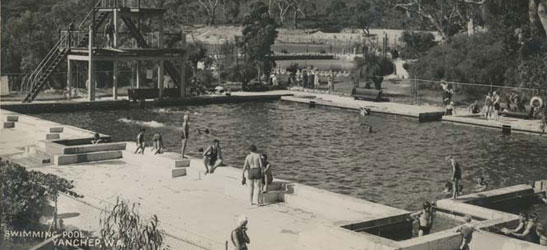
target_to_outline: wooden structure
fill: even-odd
[[[136,89],[142,87],[141,70],[141,62],[146,61],[152,61],[156,63],[158,75],[157,79],[158,97],[163,98],[164,78],[166,72],[178,87],[181,98],[186,96],[185,67],[186,63],[185,42],[185,36],[182,30],[180,36],[182,40],[182,48],[165,48],[164,27],[163,15],[166,9],[158,8],[143,7],[140,0],[99,0],[77,28],[70,24],[62,34],[60,39],[27,79],[31,90],[27,95],[23,102],[32,102],[46,83],[51,74],[65,58],[67,62],[67,92],[70,100],[72,92],[72,73],[73,63],[77,61],[86,62],[88,66],[87,83],[87,97],[89,101],[95,101],[95,64],[99,61],[110,61],[113,65],[112,73],[113,97],[117,100],[118,79],[119,73],[118,66],[119,62],[128,61],[136,62]],[[152,20],[155,37],[152,41],[146,39],[140,24],[143,19]],[[102,30],[105,36],[101,44],[98,34]],[[129,39],[137,43],[121,43],[122,39],[126,41]],[[180,68],[176,68],[174,61],[180,61]],[[121,32],[123,24],[125,32]]]

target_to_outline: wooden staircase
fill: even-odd
[[[23,103],[30,103],[35,99],[47,82],[53,72],[66,57],[69,51],[70,44],[68,44],[69,40],[68,33],[63,33],[57,42],[35,69],[26,79],[25,85],[30,86],[30,90],[24,98]],[[93,26],[94,30],[97,30],[105,21],[109,14],[108,12],[101,12],[95,20],[94,19]],[[89,32],[85,32],[85,35],[81,37],[79,41],[77,41],[77,47],[86,47],[89,40]],[[84,20],[79,25],[79,30],[89,30],[84,25],[96,9],[92,9],[88,14]],[[101,0],[99,0],[95,7],[100,6]]]

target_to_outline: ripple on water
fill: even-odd
[[[441,123],[419,123],[407,118],[376,115],[368,117],[368,121],[378,133],[370,135],[359,122],[356,112],[344,110],[319,108],[309,109],[304,105],[282,102],[268,102],[179,107],[149,110],[81,111],[70,115],[55,113],[37,115],[39,117],[112,135],[115,140],[134,140],[140,126],[148,126],[146,141],[150,140],[154,132],[161,132],[168,150],[178,152],[180,145],[180,122],[182,113],[191,113],[190,129],[206,127],[215,132],[214,136],[190,138],[189,146],[192,150],[209,145],[213,138],[220,139],[224,157],[228,164],[238,167],[242,165],[249,144],[256,144],[267,153],[274,167],[276,176],[292,181],[301,181],[317,187],[407,209],[418,209],[423,199],[435,199],[438,185],[442,187],[450,175],[450,169],[443,157],[448,153],[457,155],[463,166],[465,180],[471,185],[476,173],[487,176],[491,186],[504,186],[547,178],[547,171],[539,167],[545,165],[545,151],[547,140],[526,135],[502,136],[491,130],[457,126]],[[125,121],[118,121],[122,117],[131,117]]]

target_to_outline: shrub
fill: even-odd
[[[20,165],[5,161],[0,159],[0,179],[2,187],[2,208],[1,221],[11,228],[28,228],[38,224],[40,217],[44,215],[43,210],[49,205],[48,198],[53,198],[55,202],[59,191],[73,196],[80,197],[77,193],[70,190],[73,188],[72,182],[54,175],[33,171],[28,171]]]
[[[103,212],[100,222],[101,227],[100,234],[103,239],[109,239],[109,241],[115,242],[115,249],[142,249],[151,250],[170,249],[164,246],[163,234],[158,227],[159,220],[155,214],[148,220],[144,219],[139,213],[137,204],[122,200],[118,198],[113,208],[108,212]]]

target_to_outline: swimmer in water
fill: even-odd
[[[480,192],[484,191],[488,188],[488,184],[482,176],[477,179],[477,185],[475,186],[475,190],[476,192]]]
[[[423,210],[415,213],[411,214],[411,218],[419,222],[418,233],[419,236],[429,235],[433,224],[434,214],[433,206],[432,206],[430,202],[424,202],[423,205]]]
[[[370,115],[370,109],[369,109],[365,107],[361,107],[360,110],[360,115],[362,116],[366,116]]]

